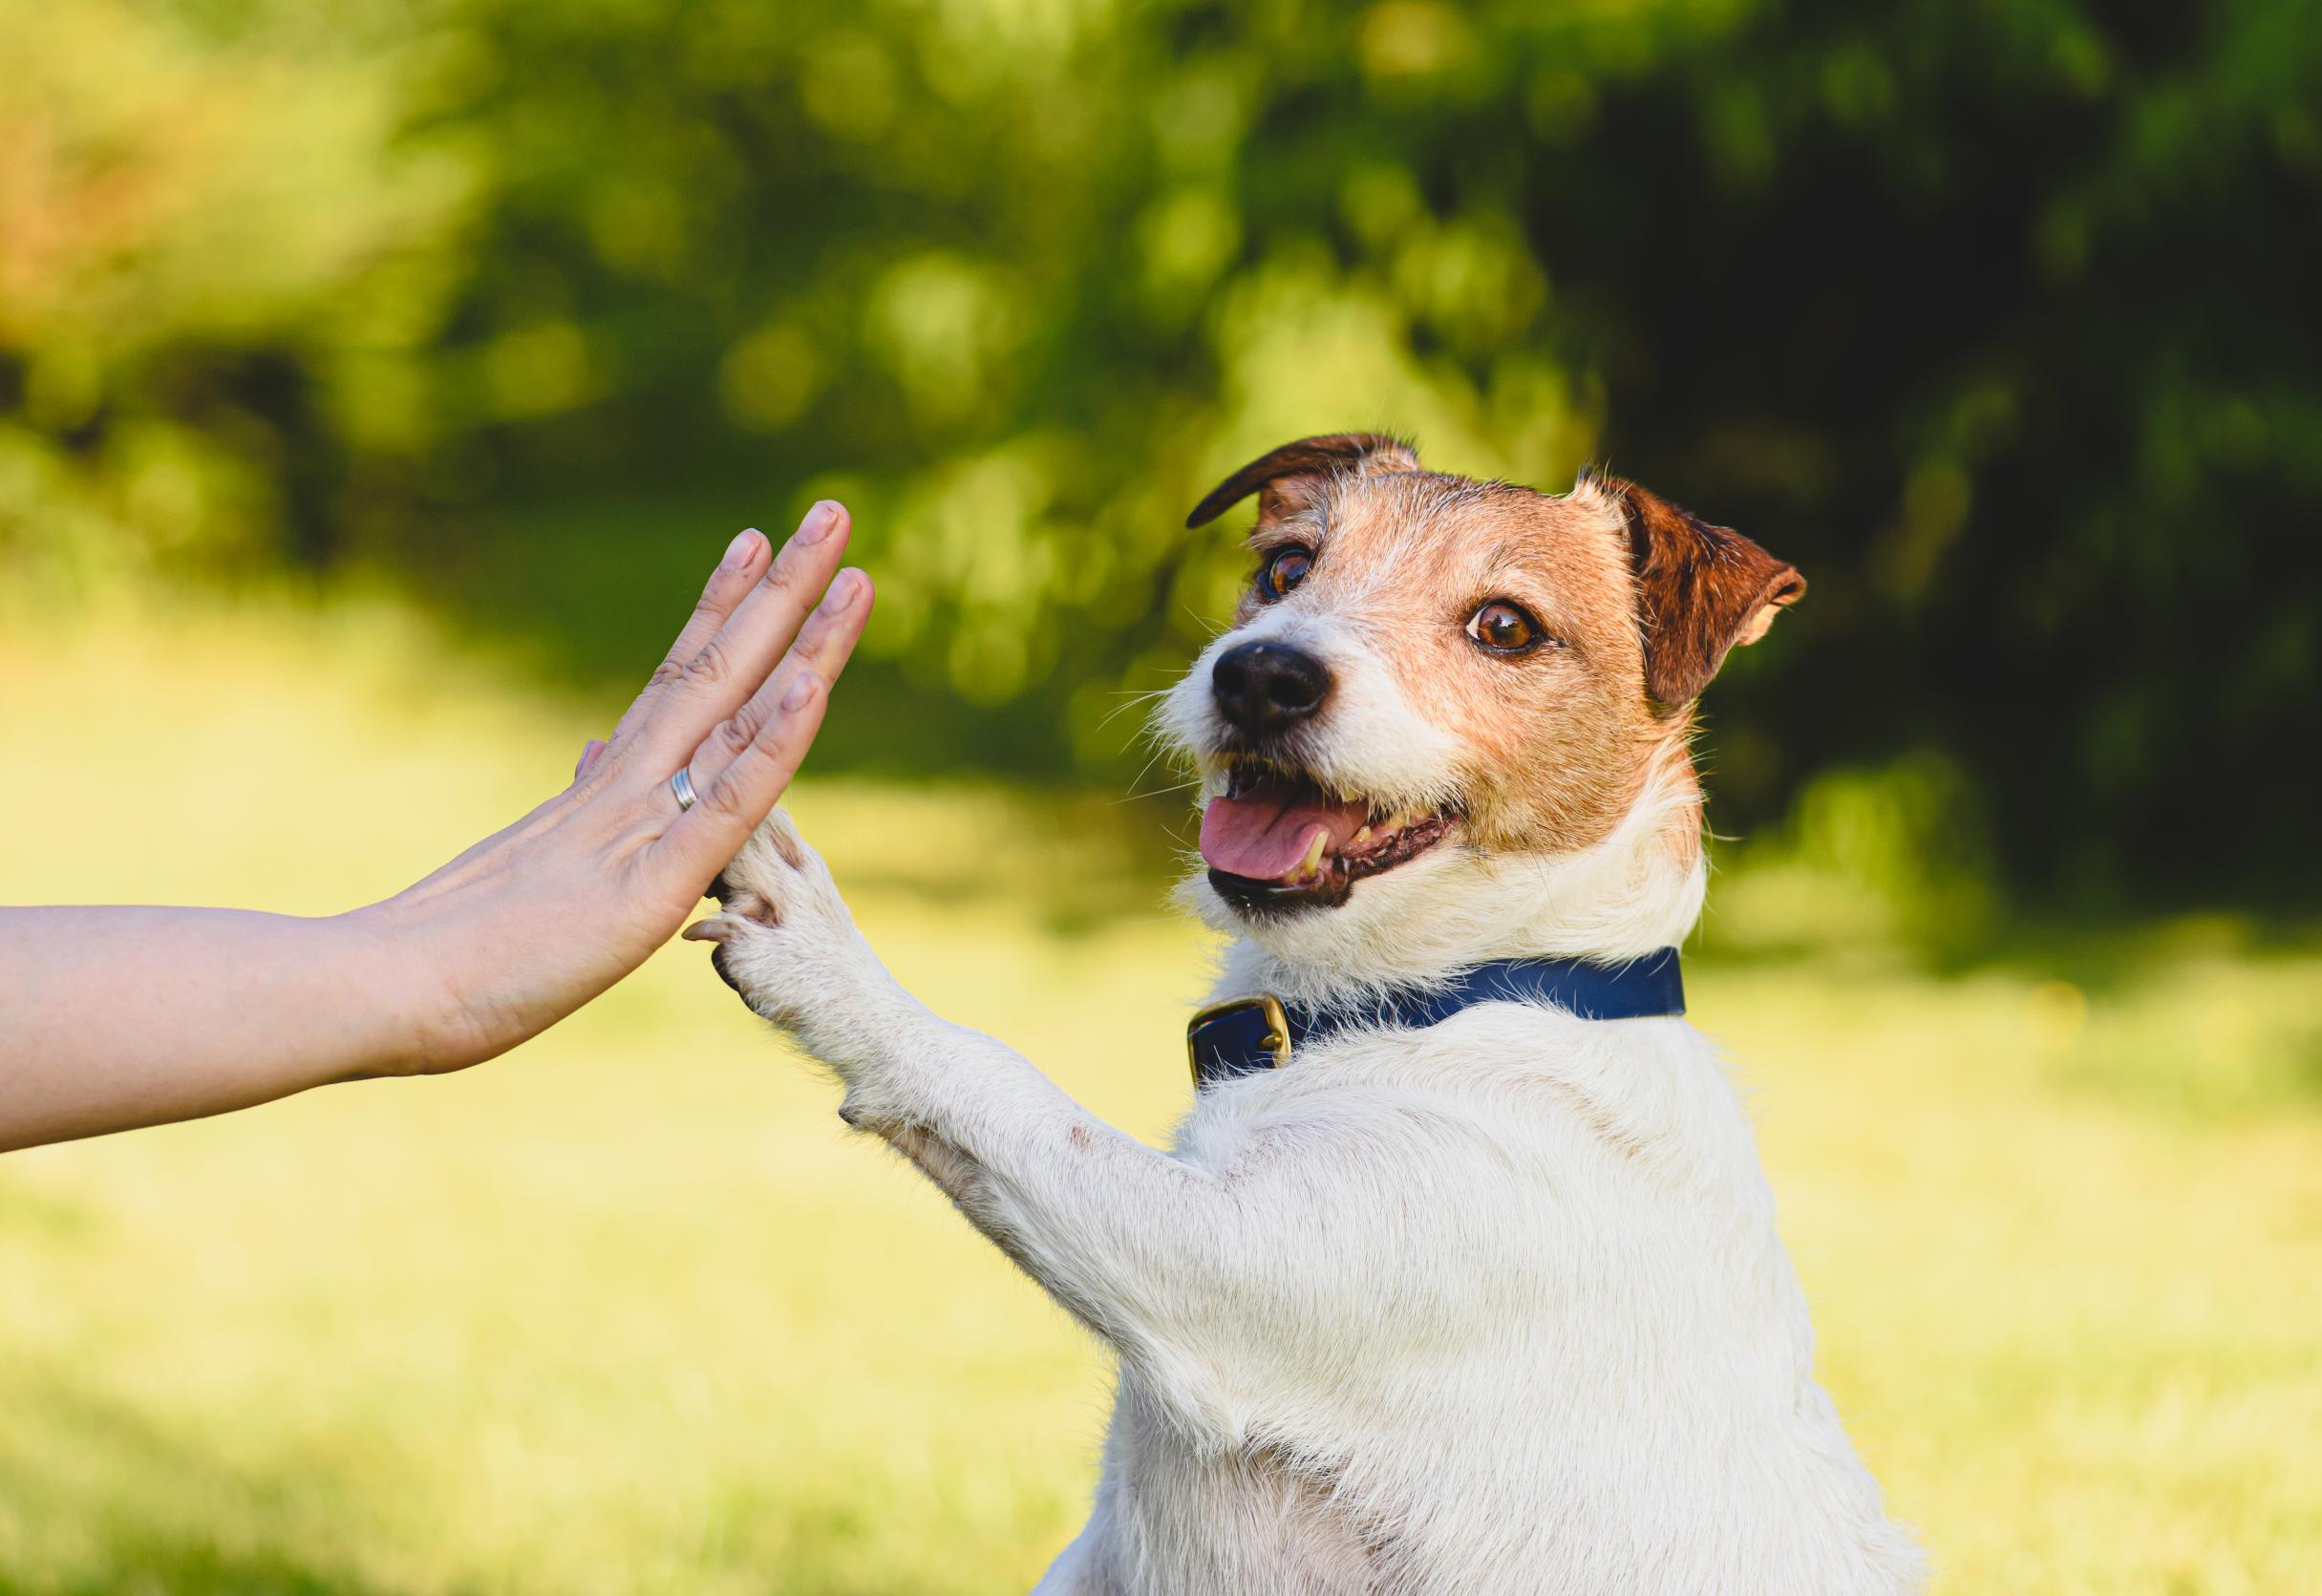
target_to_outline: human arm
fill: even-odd
[[[820,726],[828,692],[870,613],[871,585],[863,572],[838,570],[851,526],[841,506],[819,503],[778,557],[755,531],[736,538],[661,668],[567,789],[399,895],[340,915],[311,919],[232,910],[137,907],[0,908],[0,1150],[243,1108],[336,1080],[455,1070],[503,1053],[609,988],[668,939],[788,783]],[[700,799],[681,815],[669,777],[683,765]]]

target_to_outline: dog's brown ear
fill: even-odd
[[[1253,492],[1260,492],[1260,521],[1295,510],[1307,502],[1314,491],[1335,475],[1355,470],[1410,471],[1419,469],[1417,455],[1410,445],[1393,437],[1370,434],[1341,434],[1311,436],[1282,445],[1237,470],[1205,496],[1187,518],[1186,527],[1198,529]]]
[[[1656,704],[1672,711],[1694,698],[1713,678],[1732,647],[1757,642],[1770,627],[1778,610],[1802,597],[1807,584],[1797,569],[1734,530],[1706,523],[1681,507],[1631,483],[1607,479],[1600,482],[1625,515],[1644,643],[1646,689]]]

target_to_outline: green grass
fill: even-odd
[[[0,1589],[14,1592],[974,1592],[1024,1587],[1080,1520],[1107,1389],[1102,1358],[915,1176],[836,1122],[834,1092],[778,1048],[680,944],[591,1010],[506,1060],[452,1079],[347,1086],[242,1116],[0,1159]],[[2322,1585],[2322,947],[2209,921],[2054,939],[1938,979],[1884,945],[1747,934],[1821,918],[1813,884],[1743,873],[1722,885],[1693,1003],[1748,1084],[1789,1240],[1816,1309],[1824,1374],[1898,1513],[1922,1526],[1949,1592],[2286,1592]],[[319,912],[394,889],[559,784],[581,739],[616,711],[518,692],[392,610],[116,616],[0,638],[0,901],[199,901]],[[1105,1116],[1153,1136],[1183,1106],[1182,1004],[1202,987],[1204,941],[1161,906],[1143,817],[1107,803],[997,791],[808,784],[795,802],[897,970],[946,1013],[1008,1035]]]

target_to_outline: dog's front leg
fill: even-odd
[[[1056,1299],[1140,1368],[1193,1440],[1239,1446],[1251,1419],[1238,1393],[1282,1386],[1281,1367],[1258,1374],[1250,1361],[1298,1366],[1301,1328],[1343,1323],[1374,1309],[1373,1274],[1345,1253],[1346,1239],[1364,1232],[1302,1189],[1300,1167],[1255,1138],[1224,1176],[1162,1154],[1094,1117],[1009,1047],[935,1016],[895,983],[859,934],[823,864],[778,811],[724,874],[723,912],[688,934],[719,942],[717,968],[756,1011],[792,1032],[844,1081],[846,1120],[886,1138],[924,1169],[980,1228]]]

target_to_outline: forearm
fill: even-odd
[[[848,1118],[884,1136],[942,1187],[966,1216],[1054,1298],[1115,1349],[1191,1445],[1221,1450],[1242,1445],[1258,1416],[1252,1394],[1302,1390],[1329,1354],[1310,1339],[1315,1326],[1343,1326],[1376,1310],[1378,1271],[1345,1245],[1362,1226],[1335,1229],[1328,1218],[1337,1211],[1276,1160],[1262,1136],[1241,1150],[1226,1176],[1161,1153],[1096,1118],[1021,1057],[993,1039],[938,1023],[882,1031],[897,1043],[847,1071]]]
[[[1381,1404],[1396,1400],[1396,1372],[1459,1353],[1457,1314],[1445,1314],[1441,1295],[1395,1271],[1396,1259],[1422,1256],[1455,1260],[1452,1280],[1487,1278],[1504,1264],[1492,1245],[1444,1217],[1475,1212],[1473,1202],[1414,1203],[1408,1194],[1444,1188],[1440,1137],[1408,1134],[1412,1105],[1357,1099],[1266,1124],[1229,1123],[1212,1133],[1232,1147],[1220,1169],[1161,1153],[1098,1120],[1004,1043],[931,1018],[884,1011],[851,1034],[884,1039],[848,1057],[846,1117],[902,1150],[1026,1273],[1118,1352],[1189,1445],[1224,1451],[1241,1447],[1256,1429],[1289,1434],[1316,1406],[1353,1392]],[[1361,1370],[1333,1361],[1350,1324],[1393,1353]],[[1481,1145],[1459,1168],[1492,1169],[1491,1149]]]
[[[879,1134],[913,1158],[990,1235],[1077,1312],[1076,1297],[1092,1296],[1117,1306],[1100,1330],[1119,1330],[1122,1308],[1142,1318],[1157,1294],[1174,1303],[1238,1289],[1271,1231],[1256,1224],[1233,1183],[1152,1147],[1093,1115],[1023,1056],[995,1038],[943,1021],[906,997],[868,1025],[849,1027],[855,1048],[842,1060],[827,1051],[848,1089],[842,1115],[857,1127]]]
[[[0,908],[0,1150],[228,1112],[336,1080],[425,1068],[429,1028],[440,1017],[410,953],[361,913],[315,920],[243,911],[141,907]]]

